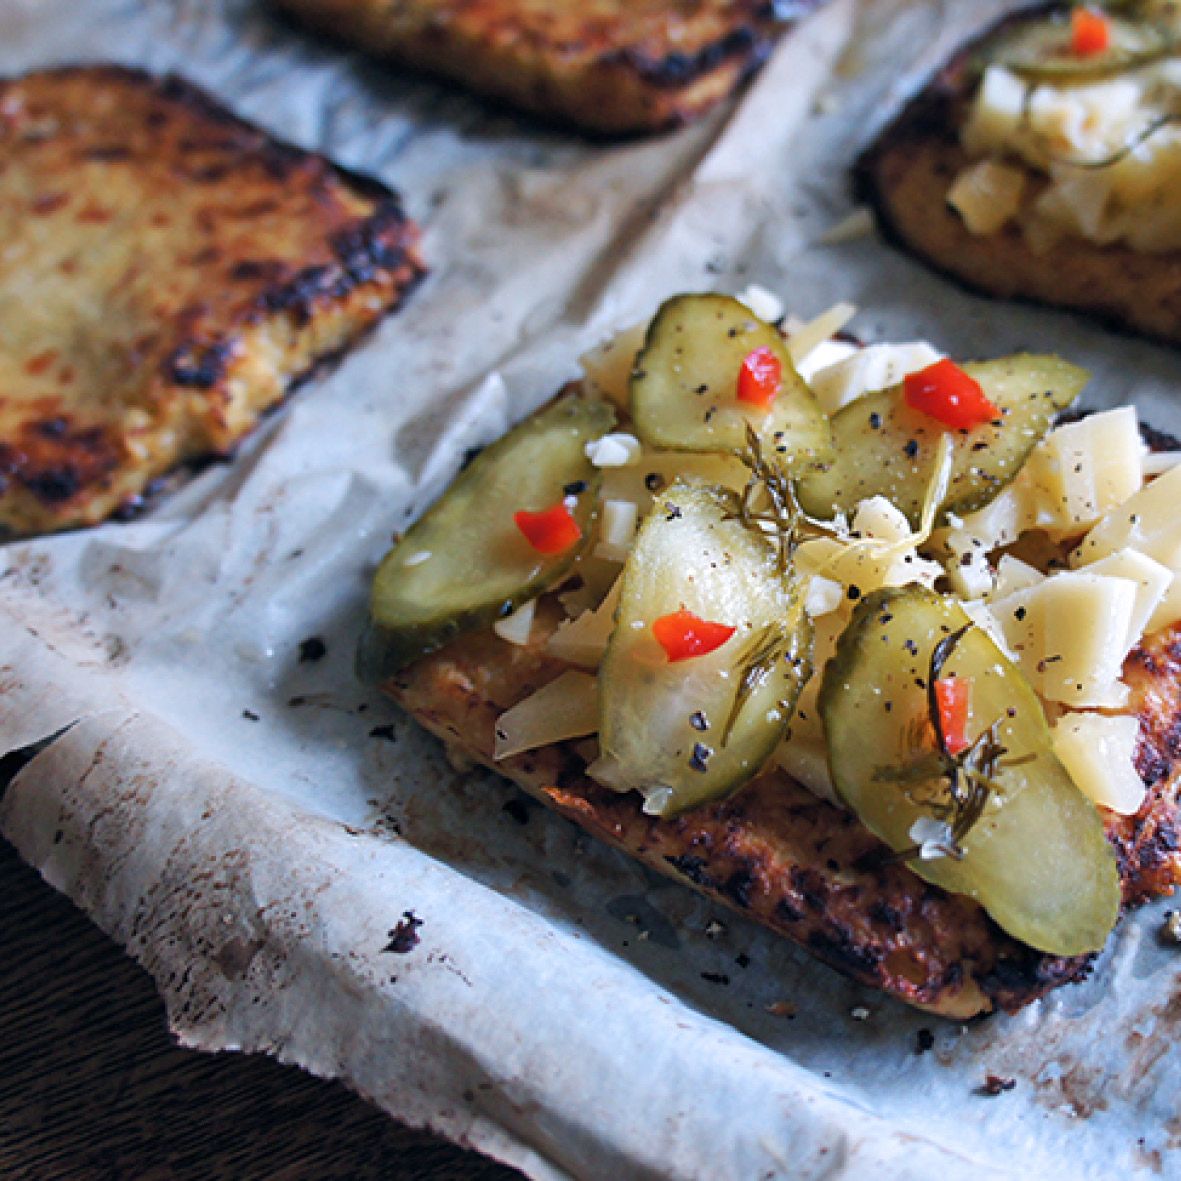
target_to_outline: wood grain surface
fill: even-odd
[[[0,1167],[6,1181],[366,1181],[370,1179],[509,1181],[521,1175],[438,1139],[403,1128],[341,1086],[322,1081],[259,1056],[198,1054],[175,1047],[167,1033],[163,1008],[149,977],[69,903],[22,863],[8,843],[0,840]]]

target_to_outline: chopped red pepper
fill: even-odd
[[[518,528],[532,547],[541,554],[552,555],[564,552],[581,539],[583,532],[563,500],[548,508],[537,512],[524,510],[516,512],[513,519]]]
[[[954,677],[937,679],[934,683],[934,691],[939,713],[939,720],[946,750],[953,756],[963,751],[969,744],[965,733],[969,717],[970,683],[966,680]]]
[[[1104,52],[1109,48],[1111,36],[1111,22],[1105,15],[1088,8],[1074,8],[1071,14],[1071,50],[1074,55],[1080,57],[1091,57]]]
[[[977,381],[951,361],[945,358],[923,369],[905,376],[904,383],[905,398],[908,405],[952,428],[967,429],[1000,418],[1000,411],[988,398]]]
[[[737,399],[765,410],[770,408],[781,387],[782,381],[782,362],[769,347],[763,346],[752,351],[742,360],[737,381]]]
[[[736,631],[736,627],[721,623],[702,619],[684,608],[678,611],[658,618],[652,623],[652,632],[672,663],[705,655],[717,649],[727,642]]]

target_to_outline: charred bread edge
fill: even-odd
[[[823,4],[825,0],[766,0],[744,18],[745,22],[691,53],[672,51],[658,58],[626,45],[604,50],[589,60],[579,72],[583,76],[596,74],[648,86],[668,97],[643,104],[635,93],[625,100],[636,104],[630,118],[619,119],[615,108],[596,117],[584,117],[572,110],[562,85],[542,87],[540,93],[504,84],[488,88],[482,83],[469,86],[463,72],[432,61],[416,60],[396,50],[381,48],[371,52],[359,43],[357,36],[342,32],[334,23],[298,0],[269,0],[292,22],[325,34],[340,45],[378,60],[395,61],[422,77],[452,81],[498,110],[531,116],[542,125],[573,130],[592,141],[633,138],[675,129],[691,122],[737,89],[764,65],[780,33],[792,28],[798,21]],[[735,72],[721,93],[694,95],[690,89],[729,67]],[[679,94],[688,101],[679,105],[675,101]]]

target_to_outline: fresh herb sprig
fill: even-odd
[[[928,718],[920,727],[926,731],[927,720],[935,737],[936,749],[929,757],[912,764],[904,770],[880,772],[881,777],[907,780],[942,781],[946,786],[920,802],[929,809],[932,818],[946,824],[949,839],[939,850],[959,861],[964,856],[963,841],[982,816],[993,792],[997,790],[996,780],[1008,751],[1000,740],[1001,719],[996,719],[967,747],[955,754],[950,751],[943,729],[935,686],[953,652],[970,628],[969,623],[941,640],[932,651],[927,681]],[[889,861],[906,861],[922,855],[923,845],[917,844],[892,854]],[[1027,755],[1018,760],[1008,760],[1006,765],[1013,766],[1029,761],[1032,756]],[[916,734],[916,745],[926,743]]]

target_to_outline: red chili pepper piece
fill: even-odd
[[[671,663],[705,655],[719,648],[735,634],[736,627],[721,623],[702,619],[686,609],[657,618],[652,625],[652,632],[666,653]]]
[[[769,347],[763,346],[752,351],[742,360],[737,381],[737,399],[765,410],[770,408],[781,387],[782,381],[782,362]]]
[[[582,531],[564,502],[560,501],[549,508],[539,511],[522,510],[514,513],[514,522],[534,550],[544,555],[555,555],[566,551],[581,539]]]
[[[977,381],[949,360],[945,358],[904,378],[905,399],[908,405],[952,428],[967,429],[1000,418],[1000,411],[988,398]]]
[[[1105,15],[1088,8],[1074,8],[1071,14],[1071,50],[1074,55],[1080,57],[1092,57],[1104,52],[1109,48],[1111,37],[1111,22]]]
[[[970,696],[970,682],[960,678],[951,677],[935,680],[934,691],[939,713],[939,722],[947,751],[954,756],[963,751],[969,744],[965,733],[968,721]]]

